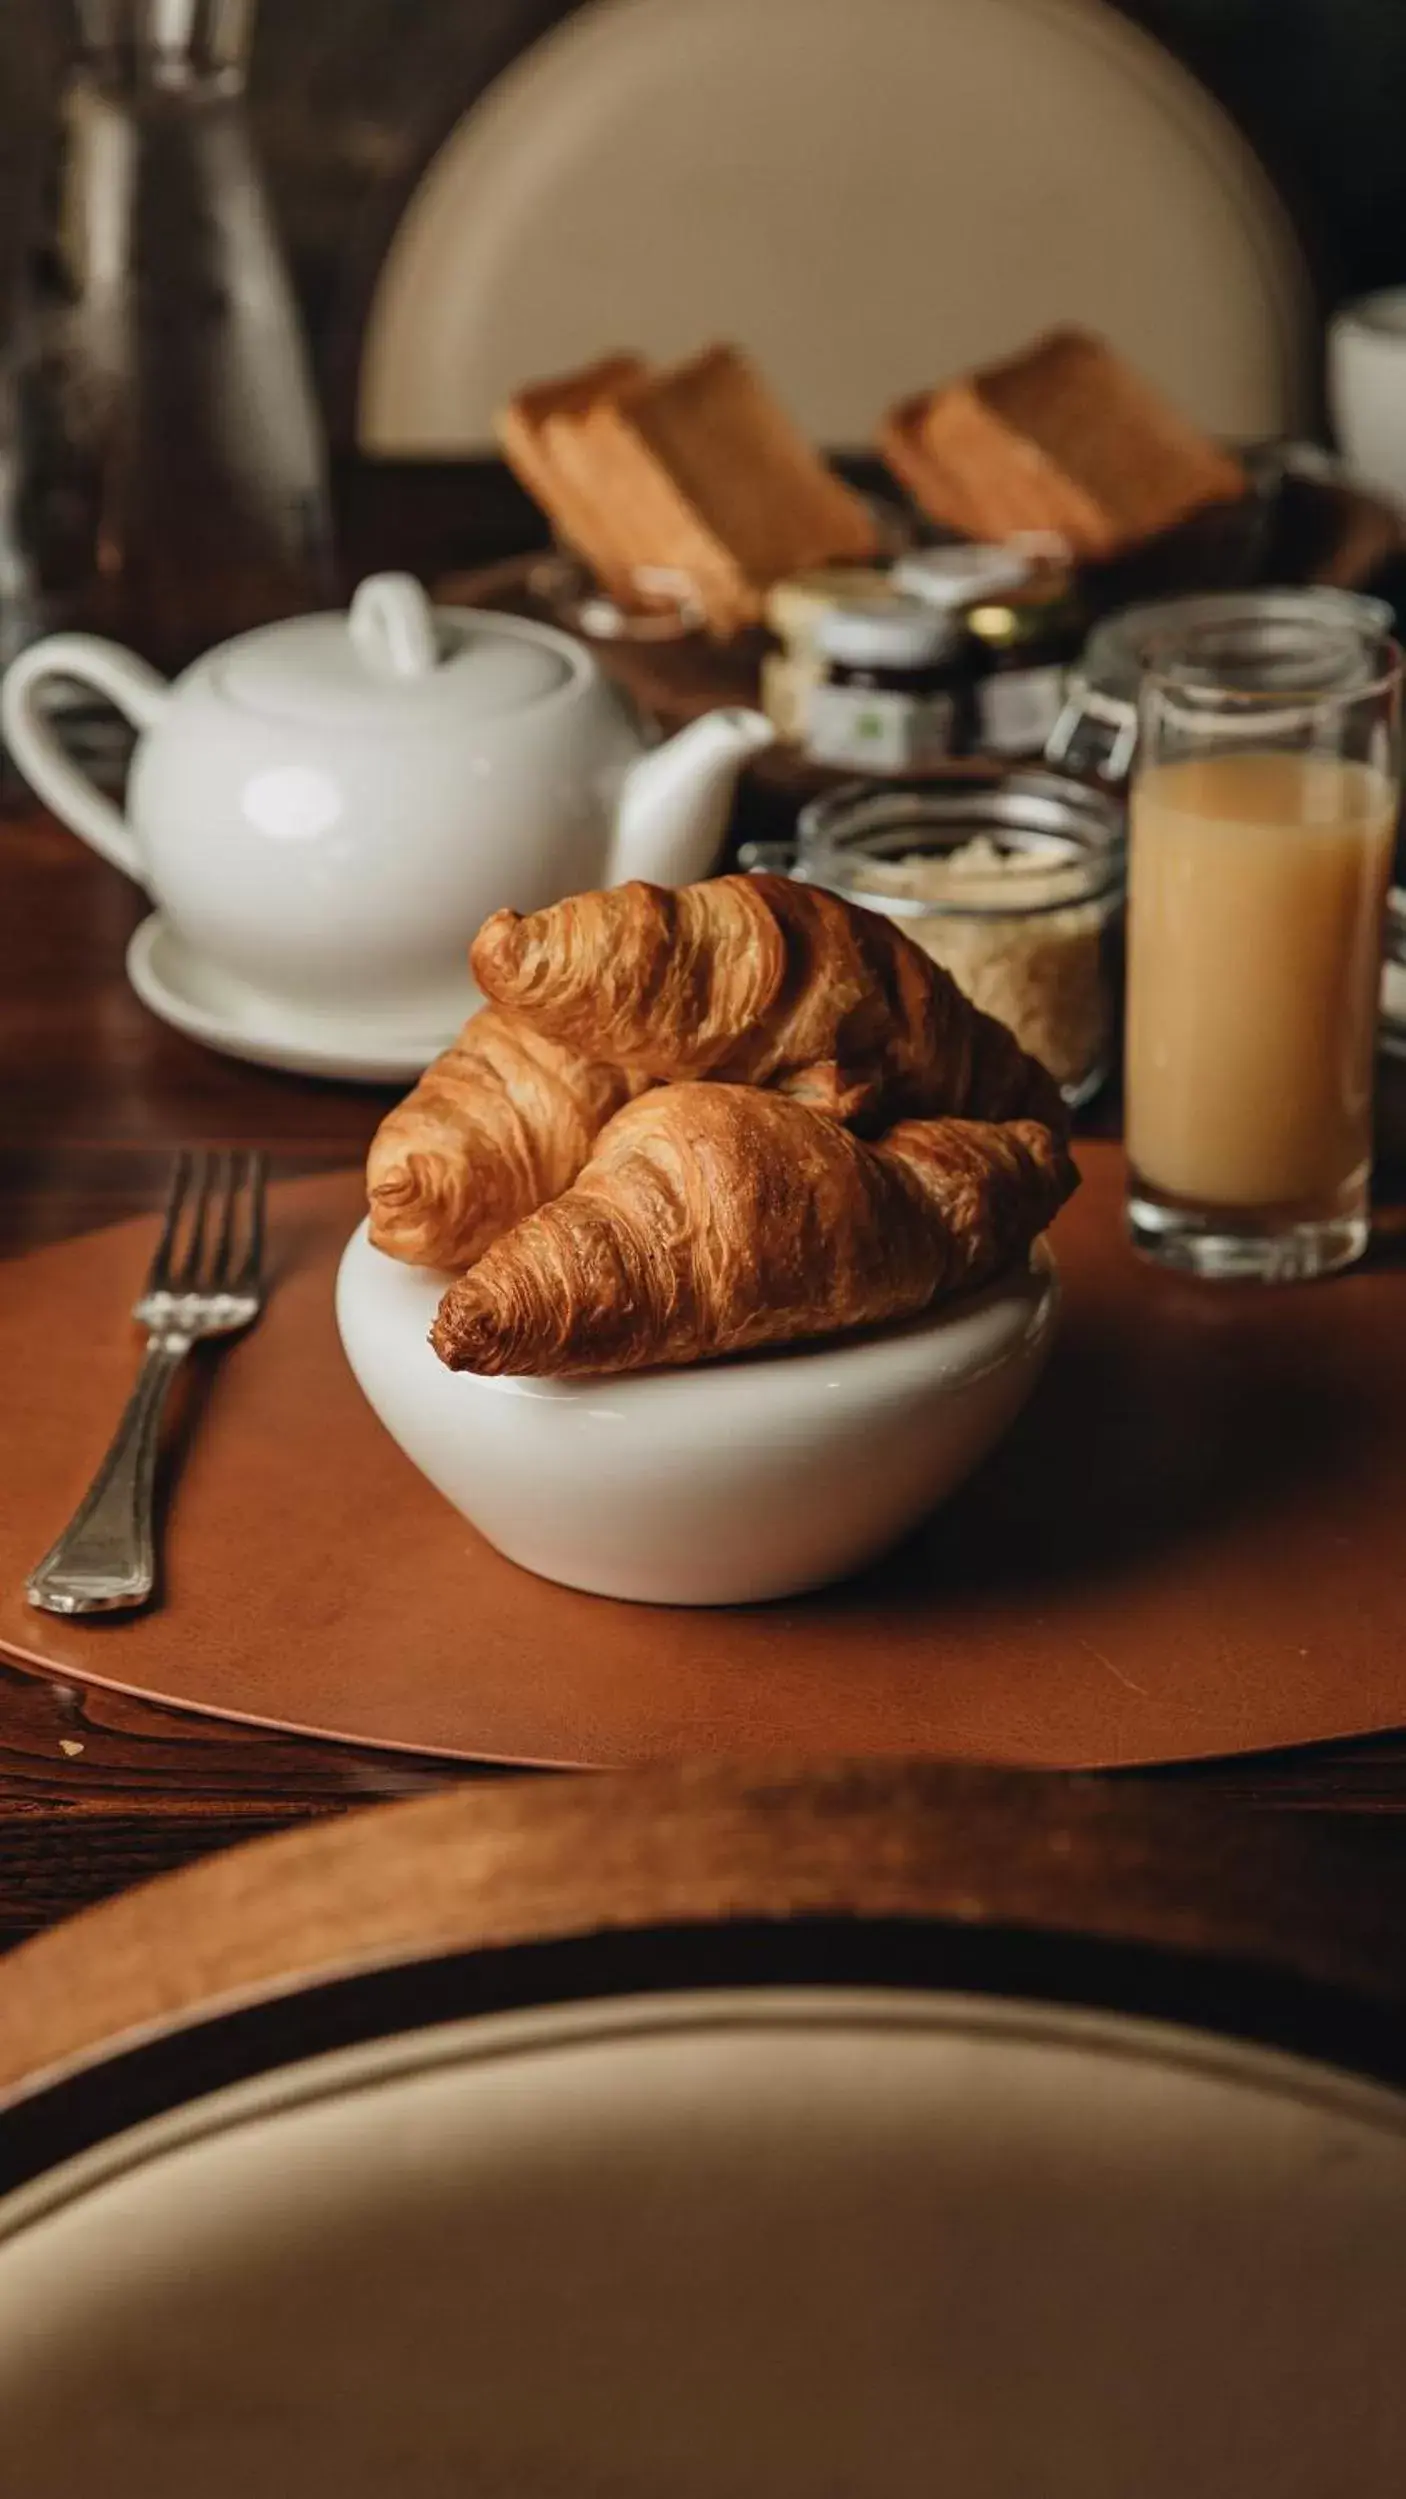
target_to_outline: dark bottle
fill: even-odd
[[[35,629],[63,623],[114,634],[172,670],[231,633],[326,602],[332,589],[324,443],[298,313],[248,130],[243,97],[254,0],[79,0],[80,47],[65,90],[49,208],[51,231],[32,283],[18,364],[19,446],[16,529],[30,579]]]

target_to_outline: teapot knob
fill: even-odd
[[[408,573],[383,573],[368,577],[360,584],[352,599],[348,622],[352,642],[362,663],[379,677],[407,680],[427,675],[438,665],[440,654],[433,609],[420,583]]]

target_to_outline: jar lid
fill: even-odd
[[[1118,612],[1098,625],[1085,646],[1078,672],[1081,683],[1099,703],[1135,714],[1142,678],[1160,640],[1216,627],[1275,630],[1315,623],[1356,631],[1365,643],[1377,643],[1392,630],[1393,612],[1386,602],[1328,585],[1308,585],[1278,589],[1205,593],[1142,604]]]
[[[816,646],[826,659],[855,668],[920,668],[949,654],[959,642],[958,624],[917,598],[893,596],[834,607],[817,622]]]
[[[834,565],[809,569],[777,581],[767,593],[764,612],[766,624],[788,648],[807,654],[813,649],[818,624],[836,607],[889,596],[890,584],[888,573],[871,566]]]
[[[990,600],[1022,588],[1030,580],[1034,557],[1020,548],[996,544],[965,544],[917,550],[903,558],[893,569],[895,587],[940,609],[955,609]]]

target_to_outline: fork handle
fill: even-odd
[[[75,1515],[27,1581],[27,1597],[34,1607],[65,1615],[134,1608],[149,1601],[155,1582],[153,1519],[155,1473],[162,1414],[171,1381],[190,1348],[190,1337],[171,1334],[150,1337],[138,1378],[106,1454]]]

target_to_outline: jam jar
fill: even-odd
[[[963,544],[914,550],[895,567],[895,585],[961,622],[973,685],[973,744],[987,754],[1014,759],[1039,757],[1063,710],[1066,672],[1082,646],[1086,620],[1075,588],[1071,552],[1063,538],[1033,531],[1004,544]]]
[[[890,588],[887,572],[872,566],[836,565],[809,569],[776,582],[767,593],[763,615],[769,643],[761,662],[761,706],[784,742],[804,744],[807,707],[812,690],[822,682],[826,669],[817,652],[816,637],[822,621],[835,607],[887,597]]]
[[[817,623],[815,641],[823,672],[806,703],[806,750],[817,762],[882,774],[920,771],[943,762],[961,742],[961,713],[967,689],[960,625],[918,599],[890,595],[831,608]]]

